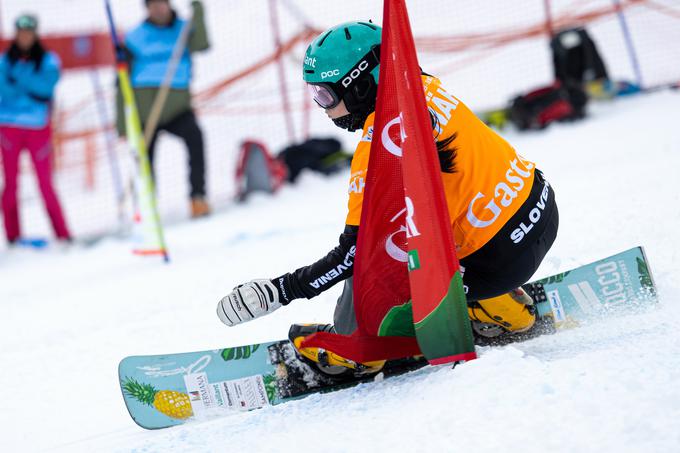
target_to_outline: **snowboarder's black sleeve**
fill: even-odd
[[[284,306],[294,299],[315,297],[335,284],[348,278],[353,275],[353,268],[356,249],[358,230],[357,226],[346,225],[344,232],[340,235],[339,244],[323,258],[309,266],[303,267],[291,273],[285,274],[273,280],[274,285],[278,288],[281,302]]]

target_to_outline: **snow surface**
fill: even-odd
[[[581,123],[555,125],[544,132],[521,135],[511,131],[503,133],[524,156],[538,163],[555,188],[561,216],[559,237],[536,276],[543,276],[639,245],[646,248],[661,299],[658,309],[504,347],[481,349],[479,359],[455,368],[427,368],[406,376],[247,413],[234,413],[224,418],[153,432],[139,429],[128,416],[117,382],[117,364],[123,356],[208,349],[283,338],[292,322],[324,322],[331,319],[338,286],[312,301],[298,301],[266,318],[234,328],[222,326],[214,313],[217,300],[236,284],[256,277],[274,277],[319,258],[333,246],[344,222],[347,173],[325,179],[311,174],[274,197],[257,197],[204,220],[169,226],[167,232],[172,264],[131,256],[129,242],[109,238],[93,247],[64,250],[8,250],[0,245],[0,362],[4,368],[0,376],[0,443],[2,451],[192,451],[298,451],[305,449],[338,452],[362,450],[399,452],[424,451],[680,451],[680,371],[679,292],[680,166],[680,91],[634,97],[591,106],[591,118]]]

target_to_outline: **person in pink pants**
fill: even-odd
[[[0,149],[2,153],[3,173],[5,183],[1,202],[7,239],[11,244],[20,238],[19,209],[17,197],[19,165],[19,157],[22,150],[29,152],[32,160],[41,193],[48,213],[57,238],[68,241],[71,237],[64,218],[63,212],[52,183],[51,154],[52,149],[51,138],[51,130],[49,126],[39,130],[35,130],[7,127],[0,127]]]
[[[66,241],[71,240],[62,209],[52,183],[51,158],[52,153],[50,115],[54,89],[60,74],[60,63],[57,55],[44,49],[37,35],[37,20],[34,16],[24,15],[18,18],[16,24],[17,34],[8,51],[0,56],[0,147],[2,162],[4,186],[1,198],[1,204],[7,240],[10,244],[16,242],[21,236],[17,195],[20,153],[25,150],[30,153],[46,208],[57,238]]]

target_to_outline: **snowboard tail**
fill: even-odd
[[[376,380],[376,375],[330,374],[324,373],[315,365],[299,359],[289,339],[252,345],[188,353],[127,357],[119,364],[119,377],[127,409],[136,423],[145,429],[159,429],[182,424],[189,420],[224,416],[234,410],[249,410],[282,403],[312,394],[333,391]],[[643,249],[636,247],[605,259],[530,283],[523,286],[534,300],[537,313],[537,323],[529,332],[502,336],[485,343],[500,344],[518,341],[562,329],[574,327],[614,315],[647,308],[656,301],[656,290]],[[421,357],[388,361],[378,376],[387,378],[412,371],[427,365],[427,361]]]
[[[128,412],[137,424],[146,429],[157,429],[183,424],[190,418],[206,419],[226,415],[225,410],[251,410],[300,398],[312,394],[334,391],[374,380],[376,375],[357,376],[352,374],[330,375],[319,371],[315,365],[299,359],[289,339],[279,341],[219,350],[156,356],[137,356],[124,358],[119,367],[119,377]],[[146,392],[170,395],[175,403],[190,407],[187,417],[177,416],[177,411],[157,403],[158,397],[144,401],[144,395],[130,391],[130,382],[153,387]],[[388,362],[380,373],[385,377],[399,375],[425,366],[428,362],[423,358],[406,358]]]

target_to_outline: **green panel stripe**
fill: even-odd
[[[425,356],[430,360],[434,360],[474,352],[474,345],[461,274],[458,270],[452,278],[447,293],[435,309],[422,320],[414,324],[418,343]]]

